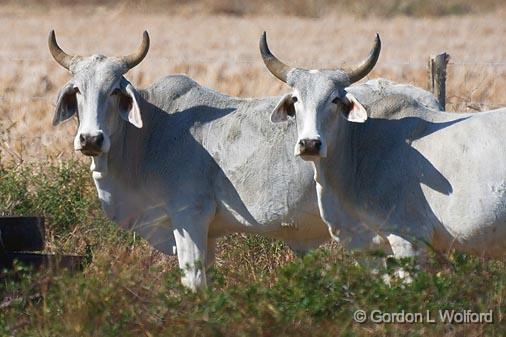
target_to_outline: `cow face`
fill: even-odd
[[[294,117],[296,121],[298,139],[295,145],[294,154],[306,160],[314,160],[319,158],[326,157],[328,148],[337,131],[338,125],[344,119],[349,121],[363,123],[367,118],[367,113],[361,104],[350,94],[344,89],[349,82],[345,73],[337,71],[321,70],[308,71],[294,68],[287,76],[287,82],[293,89],[292,93],[284,95],[272,112],[271,117],[271,122],[280,122]]]
[[[60,92],[56,106],[56,110],[53,125],[58,124],[74,115],[78,117],[78,129],[74,141],[74,149],[88,156],[97,156],[110,150],[110,137],[120,128],[120,118],[139,128],[142,127],[142,122],[139,104],[139,95],[135,89],[123,76],[123,66],[115,60],[96,55],[88,58],[81,59],[71,66],[73,77]]]
[[[54,35],[51,31],[49,43],[51,52],[58,63],[68,69],[74,77],[63,87],[58,96],[53,125],[57,125],[75,115],[78,120],[78,129],[74,141],[74,149],[88,156],[98,156],[109,151],[112,137],[123,125],[122,120],[127,122],[138,128],[142,128],[141,110],[139,105],[140,96],[135,89],[123,76],[132,66],[140,62],[139,58],[133,61],[134,55],[120,58],[116,57],[107,57],[100,55],[94,55],[90,57],[70,56],[66,54],[57,46]],[[141,56],[146,54],[149,41],[145,32]]]
[[[294,152],[296,156],[300,156],[306,160],[314,160],[326,157],[328,149],[332,144],[331,140],[335,138],[339,128],[339,124],[347,121],[361,123],[365,122],[367,118],[367,112],[355,97],[345,91],[346,87],[367,75],[373,68],[379,56],[381,44],[378,34],[376,37],[375,44],[366,60],[349,70],[307,70],[291,67],[283,63],[272,54],[267,45],[265,32],[260,39],[260,49],[263,60],[270,72],[279,79],[288,84],[293,89],[292,93],[283,96],[272,112],[271,117],[271,122],[279,122],[284,121],[291,117],[295,118],[297,127],[298,137]]]

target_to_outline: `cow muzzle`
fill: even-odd
[[[103,151],[104,137],[103,133],[99,133],[94,135],[84,133],[79,135],[79,143],[80,147],[79,149],[84,155],[89,156],[94,156],[92,157],[99,156]]]
[[[321,156],[321,152],[322,144],[321,140],[317,139],[300,139],[297,146],[296,155],[297,155],[301,156],[304,160],[304,157],[317,157]]]

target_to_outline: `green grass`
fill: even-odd
[[[413,282],[408,284],[394,278],[389,287],[382,281],[382,274],[393,274],[389,268],[375,272],[359,263],[361,259],[333,244],[325,246],[301,259],[295,258],[283,243],[254,236],[232,235],[220,240],[218,247],[217,266],[209,271],[209,289],[194,294],[181,287],[175,258],[165,256],[149,248],[147,244],[132,234],[121,230],[104,218],[100,210],[87,166],[77,162],[45,163],[16,167],[0,168],[0,211],[4,214],[39,214],[47,217],[49,249],[53,251],[76,253],[92,252],[93,260],[82,273],[54,272],[32,272],[21,266],[3,276],[0,291],[4,303],[0,309],[0,336],[294,336],[458,336],[477,335],[504,336],[506,332],[504,319],[506,291],[506,267],[504,262],[488,261],[463,255],[450,255],[449,265],[442,266],[435,262],[426,270],[420,270],[407,261],[400,262],[412,274]],[[354,323],[352,314],[358,309],[391,312],[424,312],[429,309],[435,317],[439,309],[470,310],[477,312],[493,311],[495,324],[396,324]]]

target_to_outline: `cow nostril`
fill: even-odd
[[[306,141],[307,140],[303,139],[299,141],[299,145],[302,147],[305,147],[306,143]]]
[[[318,150],[321,148],[321,141],[319,140],[315,140],[314,143],[315,148]]]
[[[101,147],[103,143],[104,139],[104,138],[103,134],[100,134],[96,136],[95,143],[98,147]]]

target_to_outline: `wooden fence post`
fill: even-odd
[[[437,99],[441,106],[443,110],[446,110],[445,103],[446,105],[446,79],[447,73],[446,69],[450,58],[450,55],[444,52],[443,53],[430,57],[428,64],[428,72],[429,76],[428,81],[428,88],[434,95]]]

